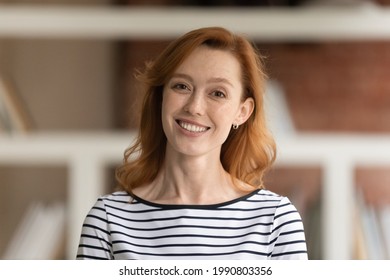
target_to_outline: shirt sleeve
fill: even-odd
[[[106,208],[103,199],[99,198],[95,204],[90,210],[85,219],[82,227],[80,240],[77,253],[76,259],[80,260],[91,259],[100,259],[104,260],[113,259],[112,249],[111,238],[110,232],[108,224]]]
[[[306,242],[303,223],[301,217],[296,208],[286,196],[280,202],[275,212],[273,225],[270,237],[270,242],[272,251],[270,259],[281,260],[307,260],[308,258]]]

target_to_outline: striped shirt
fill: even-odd
[[[296,209],[287,197],[280,196],[268,190],[257,190],[249,194],[237,199],[228,202],[210,205],[170,205],[153,203],[122,191],[112,193],[99,198],[86,217],[83,226],[76,259],[136,259],[140,260],[163,259],[171,260],[180,259],[296,259],[307,259],[307,250],[302,220]]]

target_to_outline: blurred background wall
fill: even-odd
[[[144,61],[152,59],[168,44],[169,40],[130,40],[36,39],[0,38],[0,71],[12,77],[22,98],[31,114],[35,131],[119,131],[137,128],[139,118],[138,111],[140,100],[132,73],[135,68],[142,68]],[[269,78],[279,82],[284,92],[294,129],[298,132],[382,134],[390,132],[390,40],[380,40],[342,41],[328,40],[321,42],[255,42],[264,56]],[[2,224],[0,239],[0,253],[5,248],[26,208],[31,197],[55,200],[66,200],[67,168],[63,166],[43,166],[38,168],[6,166],[0,166],[0,217]],[[263,1],[233,1],[127,0],[108,1],[66,0],[47,1],[31,0],[10,1],[0,0],[0,4],[35,4],[85,6],[160,6],[166,8],[170,6],[234,7],[238,9],[242,6],[298,8],[304,6],[333,6],[345,8],[363,4],[390,7],[390,0],[360,1],[356,0],[324,1],[275,0]],[[321,193],[321,170],[317,166],[305,168],[275,168],[266,179],[269,188],[283,194],[295,197],[302,209],[316,209],[320,203]],[[390,173],[388,168],[357,168],[356,172],[357,186],[363,188],[368,204],[390,204]],[[321,250],[317,248],[310,256],[315,259],[322,259]],[[108,192],[116,185],[111,177],[107,184]],[[319,241],[315,240],[312,247],[320,247]]]

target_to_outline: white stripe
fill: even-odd
[[[280,259],[307,259],[305,237],[303,231],[303,226],[299,213],[286,197],[279,196],[269,191],[261,190],[239,200],[235,200],[230,203],[200,207],[160,205],[142,201],[135,203],[129,203],[131,197],[122,191],[101,197],[89,214],[94,216],[87,216],[81,233],[96,236],[95,238],[81,237],[79,251],[79,259],[91,257],[102,257],[120,259],[169,259],[173,258],[194,259],[200,258],[213,259],[245,258],[250,259],[267,259],[272,254],[281,254]],[[101,250],[96,250],[87,246],[102,246],[106,248],[111,248],[96,238],[101,238],[113,243],[112,249],[115,255],[111,255]],[[281,242],[289,244],[286,246],[274,246]],[[299,231],[295,233],[284,234],[289,231]],[[120,251],[130,251],[127,253],[115,253]],[[94,225],[98,230],[89,227]],[[295,254],[294,251],[305,252]],[[292,219],[297,221],[289,223]]]

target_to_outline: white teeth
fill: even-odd
[[[179,121],[179,125],[186,130],[192,132],[203,132],[207,130],[207,128],[205,127],[201,127],[191,124],[181,121]]]

